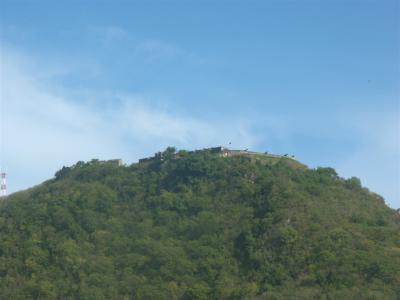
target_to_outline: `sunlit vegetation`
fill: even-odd
[[[219,157],[205,152],[173,154],[174,149],[168,149],[162,160],[122,167],[111,164],[101,164],[96,161],[85,163],[81,162],[57,172],[54,178],[34,188],[11,195],[0,203],[0,299],[7,299],[400,299],[400,218],[397,212],[387,207],[381,197],[363,188],[357,178],[343,179],[331,168],[312,169],[296,167],[286,159],[267,163],[248,157]]]

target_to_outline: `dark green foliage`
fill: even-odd
[[[191,153],[169,148],[153,161],[124,167],[93,161],[63,168],[50,180],[32,189],[13,194],[0,203],[0,299],[400,299],[400,218],[397,212],[386,207],[382,198],[362,187],[358,178],[341,179],[332,168],[308,169],[287,159],[280,159],[266,163],[246,157],[223,158],[205,152]]]

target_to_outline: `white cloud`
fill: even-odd
[[[377,192],[384,196],[387,203],[393,207],[400,207],[400,111],[398,108],[394,110],[388,110],[383,108],[374,110],[367,108],[363,110],[355,111],[351,114],[344,114],[342,121],[344,124],[348,124],[348,130],[355,138],[359,140],[359,147],[355,152],[349,153],[347,157],[340,162],[336,169],[345,176],[356,176],[361,178],[364,185],[373,191]]]
[[[95,36],[100,44],[98,47],[108,50],[112,48],[119,52],[121,51],[132,57],[140,58],[140,60],[150,63],[175,59],[183,60],[191,64],[199,65],[207,63],[207,59],[200,57],[192,51],[170,41],[167,41],[156,37],[150,38],[139,38],[133,33],[118,25],[109,25],[105,26],[89,27],[87,33],[91,36]]]
[[[79,160],[122,158],[129,163],[163,149],[169,145],[190,149],[232,143],[234,148],[253,148],[270,147],[305,152],[314,146],[301,144],[304,149],[297,149],[300,140],[306,137],[310,140],[325,140],[347,150],[346,144],[350,139],[355,145],[346,154],[333,155],[336,149],[326,149],[320,155],[328,165],[335,167],[341,176],[356,176],[362,179],[364,185],[384,196],[388,204],[393,207],[400,207],[400,132],[399,109],[391,111],[383,109],[349,108],[347,113],[335,111],[313,115],[313,111],[306,113],[277,114],[260,112],[240,117],[233,113],[229,118],[222,116],[218,118],[195,118],[166,106],[155,105],[157,99],[149,99],[143,96],[114,94],[109,92],[105,95],[99,91],[87,91],[83,93],[53,84],[54,70],[69,70],[63,66],[50,66],[16,53],[15,49],[0,46],[0,166],[7,167],[9,174],[9,186],[12,191],[31,186],[51,177],[62,165],[70,165]],[[310,164],[317,159],[311,155],[307,158]],[[80,101],[85,96],[96,101]]]
[[[316,149],[319,151],[324,148],[323,153],[318,153],[324,165],[334,167],[341,176],[347,178],[355,176],[361,179],[363,186],[367,187],[372,191],[382,195],[389,206],[396,208],[400,208],[400,106],[388,108],[378,104],[387,103],[391,101],[378,101],[388,99],[369,99],[370,106],[363,106],[339,108],[314,116],[303,114],[301,120],[296,119],[297,126],[291,124],[288,129],[293,137],[297,135],[306,135],[311,136],[310,140],[316,140],[321,139],[333,147],[322,147]],[[315,161],[316,157],[310,157],[308,161]]]
[[[232,140],[240,147],[251,147],[257,143],[257,139],[251,132],[249,125],[241,121],[220,119],[216,120],[196,119],[189,116],[183,116],[159,107],[155,107],[143,97],[123,96],[112,96],[115,101],[109,100],[106,109],[99,109],[98,105],[102,105],[101,101],[92,103],[80,103],[75,99],[70,99],[68,95],[59,94],[61,89],[49,87],[50,82],[43,81],[43,76],[36,76],[35,64],[31,64],[29,59],[16,55],[9,49],[1,48],[0,98],[1,102],[1,136],[0,163],[8,168],[9,176],[9,186],[12,191],[31,186],[51,177],[63,165],[70,165],[79,160],[88,160],[92,158],[107,159],[121,157],[126,161],[131,162],[171,145],[181,148],[194,148],[222,144]]]

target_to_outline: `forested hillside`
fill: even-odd
[[[175,155],[171,149],[166,149],[163,159],[127,166],[121,166],[93,161],[63,168],[51,179],[34,188],[11,195],[0,202],[0,299],[400,299],[400,215],[385,205],[383,199],[362,186],[357,178],[343,179],[331,168],[309,169],[288,159],[264,161],[242,156],[225,158],[205,152],[190,153],[182,151]]]

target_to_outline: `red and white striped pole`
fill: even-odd
[[[6,179],[6,174],[5,172],[1,172],[0,175],[0,197],[4,197],[7,196]]]

